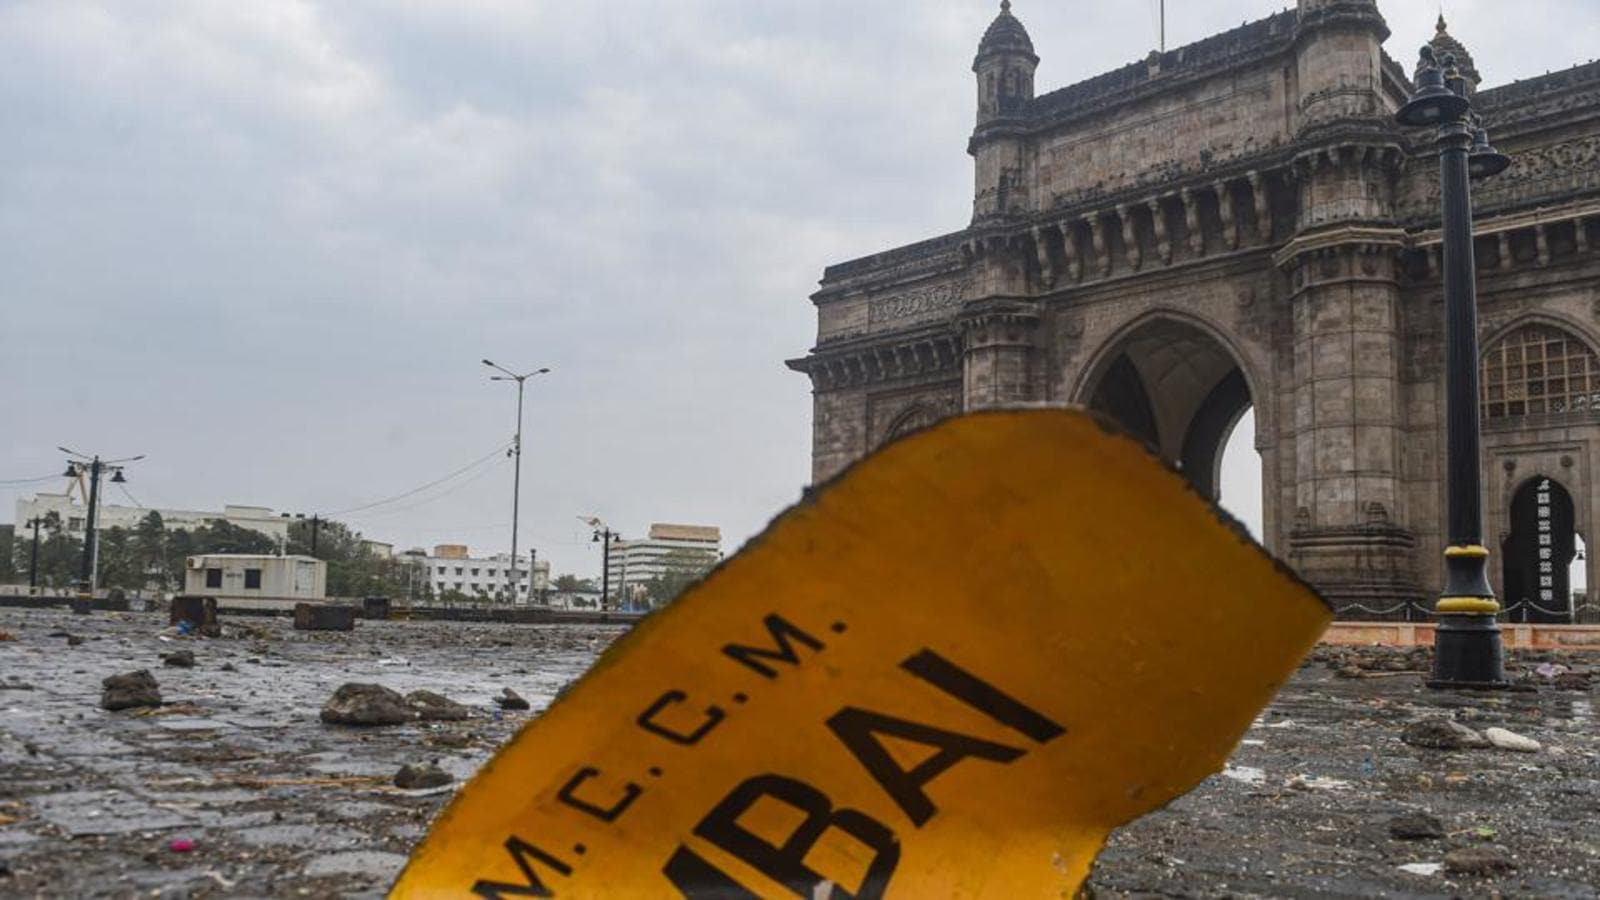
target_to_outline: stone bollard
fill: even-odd
[[[387,597],[368,597],[363,599],[362,614],[363,618],[369,619],[386,620],[390,617],[391,609],[391,600]]]
[[[313,631],[354,631],[356,608],[348,606],[305,603],[299,603],[295,605],[294,624],[295,630]]]
[[[88,615],[92,613],[93,609],[93,600],[90,596],[80,595],[70,599],[70,608],[73,613],[79,615]]]
[[[196,630],[207,628],[215,628],[218,624],[216,598],[208,596],[182,595],[173,597],[169,609],[169,625],[175,626],[184,621],[188,621]]]

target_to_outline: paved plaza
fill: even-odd
[[[280,619],[231,619],[217,639],[174,638],[157,615],[0,609],[0,696],[0,895],[22,897],[380,897],[455,788],[622,632],[615,627],[361,622],[353,634],[298,634]],[[1341,896],[1510,895],[1594,898],[1600,879],[1600,753],[1591,692],[1545,684],[1526,692],[1468,696],[1423,690],[1413,655],[1322,650],[1250,730],[1225,774],[1114,837],[1091,883],[1096,896],[1178,895]],[[318,711],[339,685],[352,681],[440,693],[473,709],[471,719],[362,729],[325,725]],[[1412,746],[1399,738],[1408,725],[1445,716],[1480,732],[1498,726],[1542,743],[1536,754],[1490,749],[1448,751]],[[99,707],[103,677],[147,667],[161,683],[162,707],[110,713]],[[435,761],[458,779],[455,785],[407,792],[391,784],[401,764]],[[1437,818],[1442,836],[1403,841],[1390,833],[1396,819],[1419,811]],[[508,686],[531,701],[528,714],[501,711],[493,700]],[[1462,874],[1443,867],[1446,859],[1485,859],[1486,874]],[[192,650],[194,668],[164,667],[162,654]],[[1520,661],[1519,674],[1530,675],[1533,659]],[[1585,670],[1583,658],[1556,660]]]

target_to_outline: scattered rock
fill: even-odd
[[[162,702],[157,681],[147,669],[108,677],[103,680],[103,694],[100,706],[108,710],[119,710],[140,707],[159,707]]]
[[[1389,834],[1396,840],[1429,840],[1442,838],[1445,833],[1442,821],[1437,817],[1425,812],[1416,811],[1403,814],[1392,818],[1387,825]]]
[[[1454,850],[1446,854],[1444,860],[1445,870],[1453,874],[1470,875],[1489,875],[1501,873],[1515,869],[1516,865],[1502,849],[1491,847],[1471,847]]]
[[[504,687],[501,696],[495,698],[495,702],[504,710],[513,711],[526,711],[531,709],[531,704],[509,687]]]
[[[1409,745],[1431,749],[1450,750],[1473,749],[1487,747],[1489,742],[1475,730],[1448,719],[1438,718],[1428,718],[1413,723],[1405,728],[1401,735],[1401,740]]]
[[[405,696],[406,704],[424,721],[458,721],[470,718],[471,713],[470,709],[440,694],[425,690],[417,690]]]
[[[1587,672],[1568,672],[1556,676],[1552,681],[1552,686],[1559,690],[1589,692],[1592,688],[1592,675]]]
[[[380,685],[359,683],[346,683],[337,689],[321,711],[320,716],[323,723],[365,726],[381,726],[403,724],[416,719],[416,714],[407,706],[404,698],[396,692]]]
[[[436,765],[432,764],[407,765],[402,766],[393,779],[395,786],[403,789],[412,790],[428,789],[450,784],[455,780],[453,776]]]
[[[0,631],[0,642],[7,642],[16,641],[17,639],[15,635],[9,632],[4,631]]]
[[[163,663],[167,667],[193,668],[196,663],[193,652],[185,649],[162,655]]]
[[[472,735],[464,732],[446,731],[441,731],[428,736],[426,740],[429,745],[453,749],[461,749],[471,746],[475,740]]]
[[[75,635],[67,635],[66,642],[69,647],[75,647],[84,643],[85,638]]]
[[[227,672],[237,672],[237,668],[231,663],[225,663],[220,667],[220,671]]]
[[[1502,728],[1488,728],[1483,735],[1489,744],[1497,748],[1514,752],[1531,753],[1537,753],[1543,749],[1542,745],[1537,741]]]

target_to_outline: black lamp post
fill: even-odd
[[[27,521],[26,526],[32,528],[32,543],[30,560],[29,589],[30,596],[37,594],[38,578],[38,560],[40,541],[40,528],[44,520],[40,517],[35,517]]]
[[[1496,618],[1501,609],[1488,582],[1488,549],[1484,546],[1481,500],[1480,402],[1475,270],[1469,178],[1499,175],[1511,162],[1489,145],[1486,133],[1478,126],[1452,54],[1438,59],[1432,47],[1424,46],[1417,92],[1396,116],[1401,125],[1416,127],[1435,126],[1441,176],[1445,311],[1448,524],[1445,585],[1436,607],[1435,660],[1429,687],[1490,689],[1507,687],[1503,664],[1503,646]]]
[[[593,534],[592,542],[601,542],[603,546],[602,577],[602,587],[601,610],[609,609],[609,552],[612,541],[621,536],[602,524]]]
[[[97,540],[100,479],[105,472],[112,473],[111,482],[117,484],[127,483],[120,464],[144,459],[142,455],[123,459],[103,461],[97,455],[92,457],[59,446],[60,451],[78,459],[69,459],[64,476],[72,479],[87,473],[90,480],[85,521],[85,535],[82,561],[80,567],[79,590],[81,595],[92,597],[95,590],[98,556],[98,544]]]

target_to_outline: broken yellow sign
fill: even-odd
[[[1323,602],[1137,443],[1077,411],[1039,410],[982,414],[956,419],[888,446],[777,519],[766,532],[668,610],[645,621],[612,648],[571,692],[505,747],[442,815],[394,888],[395,897],[1067,897],[1080,886],[1110,830],[1185,793],[1221,767],[1237,741],[1331,620]]]

